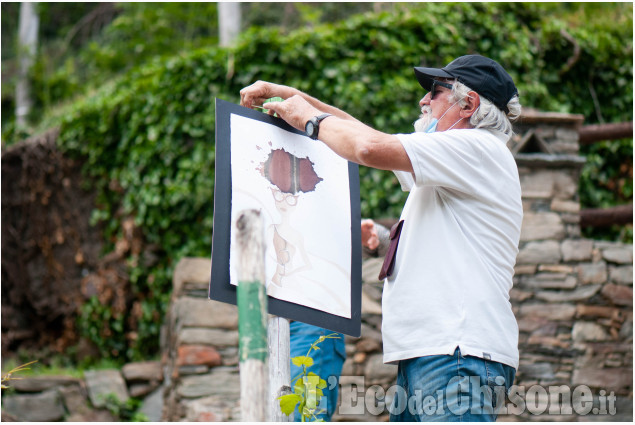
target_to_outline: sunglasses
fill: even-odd
[[[433,80],[430,92],[431,98],[430,96],[431,101],[435,96],[437,92],[437,86],[443,87],[451,90],[453,86],[454,85],[443,82],[435,80]]]

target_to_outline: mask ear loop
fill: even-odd
[[[438,120],[440,121],[447,113],[447,112],[460,102],[461,101],[457,101],[447,109],[446,110]]]
[[[466,117],[462,117],[454,123],[451,127],[444,131],[448,131],[455,127],[459,122],[465,118]],[[455,105],[461,101],[463,99],[461,99],[456,102],[449,108],[446,111],[439,120]],[[472,98],[469,94],[465,96],[469,97],[467,98]],[[477,108],[477,112],[480,108],[480,104]],[[475,112],[476,114],[476,111]]]
[[[450,130],[457,124],[462,120],[465,118],[462,117],[460,118],[458,118],[460,119],[456,121],[451,127],[444,131],[448,131]]]

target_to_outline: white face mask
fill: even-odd
[[[447,113],[452,107],[459,103],[459,100],[449,107],[445,111],[440,118],[432,118],[431,121],[428,114],[428,117],[424,117],[425,113],[431,114],[431,109],[429,105],[425,105],[422,109],[423,114],[421,118],[414,123],[415,131],[418,132],[432,133],[436,132],[436,130],[438,123]],[[460,118],[449,128],[446,131],[451,129],[459,122],[464,118]],[[429,124],[426,126],[428,120],[429,120]]]

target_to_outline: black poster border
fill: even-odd
[[[231,195],[232,191],[231,176],[231,129],[230,120],[232,114],[263,122],[297,134],[304,135],[304,133],[295,129],[282,120],[217,98],[215,104],[216,120],[214,209],[212,243],[212,261],[210,282],[208,295],[209,299],[236,305],[236,287],[230,283],[229,260],[231,236]],[[361,229],[360,225],[361,215],[358,165],[349,161],[348,165],[351,217],[351,318],[346,318],[308,307],[268,296],[269,313],[290,319],[321,327],[358,338],[361,334]]]

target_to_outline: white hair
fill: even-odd
[[[517,95],[514,95],[507,105],[508,110],[507,114],[487,99],[480,95],[480,106],[470,118],[470,123],[474,128],[489,129],[500,131],[510,137],[514,134],[511,122],[515,121],[521,115],[521,106]],[[473,90],[467,86],[455,80],[452,90],[451,97],[461,108],[467,104],[466,98],[469,97],[468,93]]]

